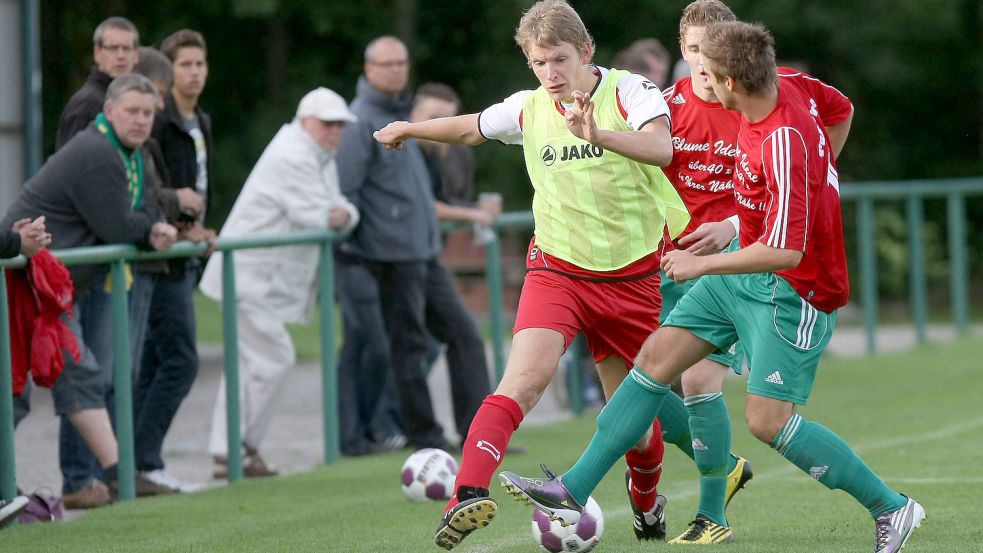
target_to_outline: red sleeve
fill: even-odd
[[[808,155],[803,137],[796,129],[789,127],[781,127],[768,136],[762,144],[762,167],[766,176],[769,199],[764,221],[764,231],[758,240],[769,247],[793,250],[805,251],[806,243],[809,205],[808,198]]]
[[[834,126],[846,120],[852,110],[852,104],[848,97],[834,87],[808,74],[791,70],[787,68],[780,68],[779,73],[785,78],[791,79],[816,102],[816,108],[819,117],[825,127]]]

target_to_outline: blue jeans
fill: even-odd
[[[340,423],[342,440],[341,449],[346,454],[357,454],[365,451],[367,438],[378,429],[381,437],[402,432],[392,416],[399,408],[390,370],[389,345],[382,316],[378,289],[374,278],[360,259],[337,252],[335,262],[337,298],[342,312],[343,340],[338,362]]]
[[[193,295],[198,265],[189,263],[181,273],[158,276],[151,295],[148,322],[140,367],[136,380],[134,395],[134,426],[136,467],[140,472],[165,468],[161,453],[164,439],[180,405],[189,392],[197,374],[199,362],[197,355]]]
[[[110,296],[105,290],[106,277],[107,271],[100,271],[92,279],[86,288],[77,292],[77,309],[82,332],[82,340],[87,348],[92,352],[103,374],[105,384],[108,391],[112,375],[112,351],[111,306]],[[59,463],[63,478],[63,494],[73,493],[92,481],[103,477],[99,462],[90,450],[81,435],[63,414],[60,421],[59,436]]]

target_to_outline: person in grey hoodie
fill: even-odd
[[[363,265],[376,281],[389,348],[389,362],[358,369],[357,379],[370,384],[366,405],[374,405],[385,381],[387,365],[391,365],[402,409],[404,430],[410,445],[417,448],[430,447],[451,448],[435,418],[423,368],[427,350],[425,303],[428,263],[440,254],[440,241],[430,178],[425,160],[418,144],[409,141],[402,152],[388,151],[372,138],[372,133],[393,121],[408,118],[413,96],[407,92],[409,61],[406,45],[394,37],[384,36],[371,41],[365,52],[364,75],[358,80],[356,96],[350,108],[359,120],[346,127],[338,153],[337,162],[342,192],[361,212],[361,221],[348,240],[340,246],[340,261]],[[339,299],[345,303],[345,282],[339,282]]]

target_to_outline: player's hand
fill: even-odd
[[[373,138],[384,145],[388,149],[401,149],[407,136],[407,131],[410,123],[403,121],[396,121],[389,124],[385,127],[373,133]]]
[[[171,224],[164,222],[157,222],[152,226],[149,238],[150,245],[157,251],[168,251],[177,239],[178,235],[177,229]]]
[[[328,226],[332,229],[337,229],[343,226],[349,222],[351,215],[347,209],[340,207],[333,207],[329,210],[328,219]]]
[[[697,255],[705,255],[718,253],[726,248],[736,235],[736,230],[730,221],[721,221],[704,223],[691,233],[679,239],[677,243],[686,248],[686,251]]]
[[[668,277],[681,284],[687,281],[701,277],[704,273],[704,258],[695,255],[687,251],[681,250],[673,250],[665,254],[662,259],[661,264],[662,269]]]
[[[574,103],[572,107],[566,110],[564,115],[566,122],[568,128],[572,134],[593,144],[595,142],[598,130],[594,116],[594,103],[591,98],[590,94],[575,90],[573,93]]]

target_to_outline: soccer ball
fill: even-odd
[[[417,451],[410,455],[403,465],[401,473],[401,483],[404,494],[412,501],[421,501],[449,499],[453,492],[453,488],[458,470],[458,464],[450,454],[440,449],[432,448],[425,448]]]
[[[531,526],[534,540],[543,550],[551,553],[568,552],[586,553],[592,550],[598,544],[603,533],[604,521],[602,512],[597,502],[591,497],[588,501],[578,523],[564,527],[557,521],[551,521],[547,514],[537,509],[534,510]]]

